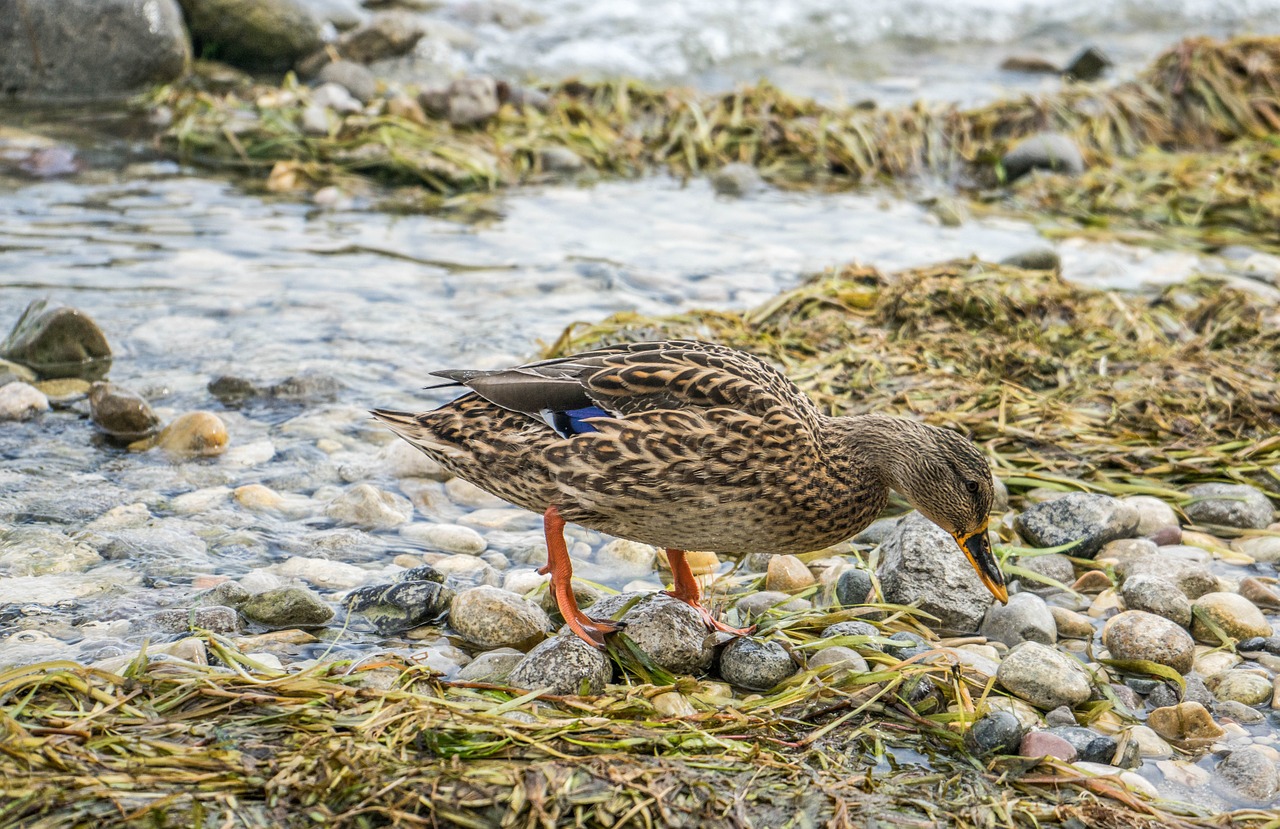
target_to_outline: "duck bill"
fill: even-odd
[[[977,573],[984,586],[1002,603],[1008,603],[1008,594],[1003,575],[990,547],[987,528],[985,524],[982,528],[967,535],[955,535],[956,541]]]

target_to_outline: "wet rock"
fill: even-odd
[[[1218,483],[1208,483],[1188,488],[1187,493],[1196,499],[1185,506],[1184,511],[1191,520],[1198,524],[1215,525],[1243,529],[1262,529],[1272,522],[1273,507],[1269,498],[1253,486]]]
[[[1273,636],[1263,637],[1253,637],[1239,641],[1237,645],[1237,650],[1240,654],[1255,655],[1264,653],[1274,655],[1280,655],[1280,636]]]
[[[27,367],[11,361],[0,359],[0,387],[15,382],[22,382],[34,385],[44,393],[50,395],[49,391],[38,381],[36,373]]]
[[[307,77],[315,75],[329,60],[329,49],[347,60],[361,65],[406,54],[414,48],[425,32],[422,22],[415,15],[400,11],[390,11],[376,14],[366,22],[343,34],[327,48],[311,55],[298,65],[299,73]]]
[[[890,603],[911,604],[919,599],[921,610],[938,618],[940,628],[965,632],[976,630],[993,599],[948,533],[917,513],[912,513],[902,519],[881,547],[881,562],[878,575],[885,600]]]
[[[827,639],[844,636],[864,636],[877,637],[881,636],[879,629],[866,622],[854,620],[845,622],[840,622],[829,626],[822,631],[821,638]],[[882,650],[881,646],[871,643],[858,646],[873,650]]]
[[[493,78],[482,76],[455,80],[448,87],[447,119],[456,126],[472,126],[481,124],[497,114],[499,107],[496,83]]]
[[[837,580],[835,591],[836,602],[843,607],[849,607],[863,604],[867,602],[872,588],[872,577],[867,571],[856,568],[850,568],[841,573]]]
[[[999,264],[1024,270],[1039,271],[1058,271],[1061,267],[1061,261],[1057,252],[1051,248],[1035,248],[1015,253],[1000,260]]]
[[[372,530],[392,528],[411,521],[413,509],[411,503],[402,496],[378,489],[368,484],[358,484],[331,502],[325,510],[325,515],[338,522]]]
[[[202,606],[189,609],[174,609],[161,611],[152,615],[149,620],[161,630],[171,633],[185,633],[191,630],[202,629],[221,634],[234,633],[240,629],[239,615],[234,608],[226,606]]]
[[[516,666],[525,659],[525,654],[511,648],[499,648],[479,654],[458,672],[457,678],[464,681],[476,682],[505,683]]]
[[[1044,576],[1065,586],[1071,584],[1075,578],[1074,565],[1067,557],[1059,554],[1051,554],[1039,556],[1027,556],[1017,559],[1017,565],[1022,568]],[[1022,578],[1022,585],[1024,589],[1040,592],[1051,592],[1059,589],[1051,585],[1029,578]]]
[[[209,382],[206,388],[215,398],[228,407],[233,407],[262,394],[262,390],[248,379],[230,375],[220,375]]]
[[[1218,785],[1235,795],[1260,804],[1271,804],[1280,793],[1280,771],[1271,756],[1260,747],[1250,746],[1230,752],[1215,770]]]
[[[1000,70],[1033,74],[1060,74],[1061,70],[1057,65],[1039,56],[1026,56],[1014,55],[1003,60],[999,66]]]
[[[549,689],[549,693],[563,695],[584,694],[593,695],[601,693],[612,676],[612,665],[603,653],[569,631],[538,644],[511,672],[507,682],[514,687],[528,689]]]
[[[438,621],[448,610],[454,598],[454,591],[444,587],[436,581],[416,580],[408,580],[389,585],[385,584],[359,588],[348,594],[345,603],[349,611],[364,616],[384,635],[408,630]]]
[[[458,589],[481,585],[498,586],[502,580],[501,576],[484,558],[468,555],[454,555],[433,562],[433,566],[444,576],[445,585]]]
[[[237,582],[227,581],[216,585],[198,597],[198,603],[202,606],[208,606],[212,607],[225,606],[238,609],[253,595]]]
[[[624,633],[647,655],[658,665],[675,674],[697,674],[708,670],[714,658],[713,644],[699,614],[683,602],[662,594],[652,594],[642,598],[631,607],[622,618],[626,625]],[[629,598],[625,596],[611,597],[592,606],[587,614],[596,619],[610,619]]]
[[[1003,156],[1001,162],[1007,182],[1012,182],[1034,169],[1041,169],[1069,175],[1078,175],[1085,170],[1084,158],[1075,140],[1069,136],[1059,133],[1039,133],[1023,140]]]
[[[1212,679],[1218,675],[1238,665],[1243,659],[1238,655],[1224,650],[1213,650],[1202,647],[1196,657],[1193,669],[1199,675],[1207,679]]]
[[[894,516],[896,517],[881,518],[874,521],[851,539],[857,544],[878,545],[882,543],[888,538],[903,516]]]
[[[430,549],[453,554],[479,555],[487,549],[487,543],[484,537],[474,529],[460,525],[415,523],[401,527],[400,536]]]
[[[869,670],[867,661],[856,651],[850,648],[841,646],[833,646],[817,650],[808,659],[808,668],[815,670],[820,670],[829,681],[837,682],[855,673],[863,673]]]
[[[314,403],[331,402],[346,388],[343,383],[330,375],[311,372],[287,377],[263,390],[263,395],[276,400],[300,403]],[[349,96],[341,96],[337,107],[331,102],[325,102],[325,105],[332,106],[340,111],[359,111],[359,105],[352,107],[348,101],[359,97],[352,91]],[[345,85],[340,85],[346,91]]]
[[[1092,621],[1089,617],[1063,607],[1049,606],[1049,611],[1054,621],[1058,637],[1064,639],[1092,639],[1094,632]]]
[[[1055,500],[1031,506],[1014,520],[1015,529],[1031,543],[1039,547],[1053,547],[1074,541],[1080,542],[1068,552],[1073,557],[1093,558],[1108,541],[1132,536],[1137,527],[1138,515],[1134,507],[1110,496],[1088,493],[1069,493]]]
[[[647,574],[653,571],[657,557],[657,549],[653,546],[623,539],[614,539],[601,547],[596,553],[596,563],[615,573],[626,576]]]
[[[769,560],[765,583],[766,590],[788,593],[800,591],[814,584],[816,579],[805,564],[793,555],[775,555]]]
[[[1267,717],[1260,711],[1239,700],[1229,699],[1217,701],[1213,707],[1214,716],[1221,720],[1230,720],[1243,725],[1253,725],[1263,723]]]
[[[180,0],[197,52],[246,69],[271,71],[287,69],[297,60],[314,52],[322,46],[320,23],[301,0]]]
[[[1069,587],[1076,592],[1084,594],[1096,595],[1113,588],[1114,586],[1109,576],[1101,570],[1087,570]]]
[[[1075,80],[1088,82],[1100,78],[1104,72],[1113,66],[1113,62],[1100,50],[1094,46],[1087,46],[1073,57],[1064,68],[1064,74]]]
[[[719,671],[722,678],[736,686],[753,690],[770,690],[797,671],[797,667],[787,650],[779,642],[757,640],[742,636],[726,645],[720,656]]]
[[[111,438],[126,442],[131,442],[151,436],[159,430],[161,421],[144,398],[126,389],[108,382],[96,382],[89,390],[90,416],[93,423]]]
[[[1275,585],[1265,583],[1254,577],[1247,577],[1241,580],[1239,591],[1240,595],[1258,607],[1274,611],[1280,610],[1280,589]]]
[[[1132,611],[1142,611],[1162,617],[1183,628],[1190,628],[1192,613],[1191,603],[1179,588],[1173,582],[1151,575],[1137,575],[1126,579],[1122,588],[1121,594],[1126,606]]]
[[[806,609],[812,605],[807,600],[792,597],[788,594],[775,591],[762,591],[745,596],[737,601],[735,608],[747,623],[758,620],[771,610],[775,610],[784,613]]]
[[[1043,757],[1050,756],[1070,762],[1076,759],[1078,752],[1074,745],[1059,735],[1046,731],[1034,731],[1025,735],[1022,739],[1017,753],[1024,757]]]
[[[359,102],[366,104],[377,95],[377,81],[374,75],[363,65],[347,60],[339,60],[325,65],[316,76],[316,84],[334,83],[343,87]]]
[[[1156,708],[1149,714],[1147,723],[1158,735],[1171,742],[1195,745],[1204,745],[1222,737],[1226,732],[1215,722],[1207,709],[1200,702],[1184,702],[1173,706]]]
[[[151,86],[176,80],[183,72],[191,53],[179,8],[173,0],[44,0],[33,3],[6,3],[0,19],[0,96],[33,101],[52,101],[126,97]]]
[[[298,627],[312,627],[326,624],[334,615],[333,610],[310,590],[299,587],[287,586],[273,589],[254,595],[241,604],[239,610],[248,619],[271,628],[278,629]]]
[[[543,639],[550,627],[550,621],[544,611],[535,603],[495,587],[484,585],[463,590],[453,598],[450,613],[450,624],[465,639],[475,645],[486,649],[509,647],[524,650]]]
[[[1216,700],[1202,678],[1194,673],[1184,676],[1186,688],[1184,692],[1170,683],[1162,683],[1148,694],[1148,703],[1157,708],[1174,706],[1181,702],[1196,702],[1206,706],[1210,705]]]
[[[43,378],[78,377],[94,381],[105,375],[111,364],[111,350],[102,332],[90,317],[78,309],[50,304],[45,299],[31,302],[0,347],[0,356],[33,369]]]
[[[22,421],[30,419],[40,413],[49,410],[50,404],[46,395],[33,386],[23,382],[10,382],[0,387],[0,421]]]
[[[564,147],[547,147],[538,151],[538,161],[539,167],[544,173],[559,174],[571,174],[579,172],[586,168],[586,162],[576,152]]]
[[[1228,636],[1238,639],[1270,636],[1273,632],[1263,613],[1253,604],[1242,596],[1232,593],[1216,592],[1203,595],[1193,603],[1194,618],[1191,629],[1192,635],[1199,641],[1214,645],[1220,641],[1201,617],[1202,615],[1222,629]]]
[[[35,526],[19,526],[0,532],[0,572],[9,577],[42,576],[64,573],[81,573],[101,560],[98,552],[88,545],[75,541],[56,530]]]
[[[1143,576],[1152,576],[1159,579],[1172,580],[1186,597],[1193,600],[1212,592],[1217,592],[1219,587],[1218,579],[1204,563],[1178,558],[1174,551],[1189,549],[1181,547],[1160,547],[1156,554],[1124,562],[1116,568],[1116,573],[1126,580]]]
[[[1248,706],[1263,704],[1271,699],[1273,691],[1272,682],[1263,676],[1246,670],[1231,670],[1218,675],[1214,695],[1218,701],[1233,701]]]
[[[1139,725],[1128,728],[1128,733],[1133,744],[1137,745],[1139,757],[1144,758],[1156,758],[1161,759],[1171,757],[1173,753],[1172,747],[1151,728]]]
[[[1138,515],[1138,523],[1134,533],[1139,536],[1148,537],[1162,530],[1179,527],[1178,516],[1170,505],[1155,496],[1140,496],[1123,497],[1122,501],[1135,509]]]
[[[1015,714],[1000,710],[993,710],[976,720],[965,735],[965,743],[970,752],[979,756],[994,754],[1014,755],[1018,753],[1025,729]]]
[[[1280,563],[1280,536],[1261,536],[1247,537],[1236,539],[1231,542],[1231,548],[1252,557],[1257,563]]]
[[[979,630],[985,636],[1013,647],[1025,641],[1033,641],[1048,645],[1053,645],[1057,637],[1056,623],[1048,607],[1040,597],[1030,593],[1019,593],[1011,596],[1007,605],[993,604],[988,610]]]
[[[712,187],[717,194],[730,197],[743,197],[760,191],[765,188],[764,182],[753,165],[742,163],[730,163],[711,172],[709,178]]]
[[[904,631],[899,631],[888,637],[888,642],[883,645],[883,652],[900,660],[905,660],[930,650],[934,647],[920,635]]]
[[[133,450],[157,447],[175,458],[211,457],[225,452],[229,438],[224,422],[214,413],[203,411],[184,413],[176,418],[153,439],[133,443],[128,447]]]
[[[293,556],[273,568],[277,573],[287,579],[299,579],[304,580],[318,587],[329,589],[348,589],[363,584],[370,579],[371,572],[353,564],[321,558]]]
[[[1011,650],[1002,661],[996,679],[1007,691],[1046,711],[1062,705],[1075,706],[1088,700],[1091,695],[1091,682],[1082,665],[1073,658],[1040,643],[1024,642]]]
[[[1195,654],[1195,643],[1191,636],[1179,625],[1161,616],[1138,610],[1129,610],[1112,617],[1104,627],[1102,635],[1103,642],[1114,658],[1124,660],[1146,660],[1170,667],[1182,674],[1186,674],[1191,670]]]
[[[1114,738],[1100,734],[1088,728],[1077,726],[1059,726],[1048,729],[1048,733],[1062,739],[1070,745],[1077,756],[1082,761],[1108,764],[1112,763],[1118,749],[1118,743]]]

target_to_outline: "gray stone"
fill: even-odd
[[[209,382],[206,389],[225,406],[234,407],[249,399],[260,396],[264,391],[247,378],[229,375],[220,375]]]
[[[40,101],[124,98],[155,84],[167,83],[179,77],[190,60],[191,50],[177,3],[172,0],[8,0],[0,6],[0,98]]]
[[[894,517],[882,518],[877,519],[853,537],[852,542],[859,544],[878,545],[884,542],[891,534],[903,516]]]
[[[367,103],[377,95],[377,81],[372,72],[360,64],[345,60],[341,60],[326,64],[315,77],[318,84],[335,83],[343,87],[356,99],[363,103]]]
[[[1113,66],[1113,62],[1100,50],[1094,46],[1087,46],[1068,62],[1064,70],[1064,74],[1078,81],[1092,81],[1101,77],[1106,70]]]
[[[111,438],[125,442],[130,442],[150,436],[158,432],[161,422],[146,400],[138,394],[108,382],[96,382],[89,391],[90,416],[93,423]]]
[[[1243,725],[1255,725],[1265,721],[1266,717],[1262,712],[1242,702],[1232,699],[1217,701],[1213,706],[1213,712],[1216,718],[1224,718],[1232,720]]]
[[[481,653],[459,671],[457,678],[464,681],[476,682],[505,683],[516,666],[526,658],[525,654],[510,648],[502,648]]]
[[[1047,577],[1069,587],[1075,579],[1074,565],[1066,556],[1059,554],[1036,556],[1025,556],[1017,559],[1017,566],[1021,568]],[[1023,589],[1039,592],[1051,592],[1061,589],[1025,576],[1021,581]]]
[[[1003,754],[1010,755],[1017,754],[1024,732],[1023,726],[1014,714],[1000,710],[993,710],[976,720],[965,735],[965,743],[970,752],[976,755]]]
[[[8,382],[0,387],[0,421],[26,421],[51,408],[48,397],[38,389],[26,382]]]
[[[593,695],[601,693],[612,675],[612,665],[605,655],[572,633],[565,633],[547,640],[535,647],[511,672],[507,682],[514,687],[528,689],[548,689],[551,694],[570,695],[583,693]]]
[[[1171,528],[1175,529],[1179,528],[1178,516],[1170,505],[1155,496],[1128,496],[1122,500],[1136,509],[1138,513],[1138,523],[1135,532],[1138,536],[1148,537],[1158,532]]]
[[[1057,633],[1056,624],[1048,607],[1040,597],[1030,593],[1019,593],[1011,596],[1007,605],[993,604],[988,610],[979,632],[987,637],[1013,647],[1025,641],[1032,641],[1050,645],[1056,643]]]
[[[1182,674],[1186,674],[1191,670],[1195,655],[1195,642],[1184,628],[1164,617],[1139,610],[1129,610],[1112,617],[1104,626],[1102,640],[1114,659],[1125,660],[1145,660],[1170,667]]]
[[[378,489],[368,484],[358,484],[331,502],[325,509],[326,515],[337,522],[356,526],[366,529],[388,529],[410,521],[413,511],[412,504],[402,496]]]
[[[732,197],[742,197],[764,189],[764,183],[756,169],[751,165],[743,163],[731,163],[710,172],[710,183],[717,194]]]
[[[1000,260],[999,264],[1024,270],[1039,271],[1058,271],[1062,265],[1059,255],[1053,248],[1042,248],[1029,249],[1015,253]]]
[[[829,626],[822,631],[821,638],[826,639],[847,636],[861,636],[878,637],[882,635],[878,628],[866,622],[854,620],[852,621],[840,622]],[[870,650],[883,651],[882,646],[871,643],[857,646]]]
[[[1219,583],[1218,579],[1205,564],[1178,557],[1173,551],[1186,549],[1181,547],[1159,547],[1154,555],[1138,558],[1123,562],[1116,567],[1117,574],[1126,580],[1146,576],[1173,581],[1187,598],[1194,600],[1206,594],[1218,591]]]
[[[43,378],[78,377],[94,381],[105,375],[111,364],[111,349],[100,329],[88,315],[74,308],[49,304],[45,299],[31,302],[0,347],[0,356],[33,369]]]
[[[487,549],[487,542],[481,534],[472,528],[454,524],[415,523],[404,526],[400,531],[401,536],[409,540],[422,545],[427,549],[455,554],[479,555]]]
[[[551,625],[546,614],[537,604],[501,589],[486,585],[463,590],[456,595],[452,602],[450,614],[450,624],[464,639],[482,648],[511,647],[522,650],[528,649],[543,639]]]
[[[1134,611],[1142,611],[1162,617],[1185,629],[1190,627],[1192,616],[1191,603],[1179,587],[1171,581],[1156,576],[1143,574],[1129,577],[1122,585],[1121,594],[1127,608]]]
[[[822,671],[823,676],[833,681],[838,681],[856,673],[862,673],[869,670],[866,660],[856,651],[850,648],[841,646],[832,646],[817,650],[809,657],[807,665],[810,669]]]
[[[321,403],[336,400],[338,396],[346,387],[341,381],[331,375],[315,372],[308,372],[297,375],[291,375],[261,391],[265,396],[277,400],[300,403]],[[360,97],[344,83],[339,83],[351,96]],[[363,69],[357,66],[353,69]],[[352,111],[360,109],[356,107]]]
[[[1138,513],[1134,507],[1110,496],[1090,493],[1069,493],[1060,498],[1031,506],[1015,519],[1014,524],[1016,531],[1031,543],[1039,547],[1054,547],[1075,541],[1080,543],[1066,552],[1073,557],[1093,558],[1106,542],[1132,536],[1138,524]]]
[[[152,615],[149,620],[163,631],[174,633],[185,633],[194,629],[202,629],[221,634],[233,633],[240,629],[239,615],[234,608],[226,606],[202,606],[189,609],[173,609],[161,611]]]
[[[251,593],[238,583],[233,581],[226,581],[215,586],[198,597],[198,603],[202,606],[227,606],[233,608],[238,608],[251,597]]]
[[[538,152],[539,166],[544,173],[564,174],[570,174],[582,171],[587,166],[584,161],[576,152],[564,147],[550,147],[542,149]]]
[[[976,630],[987,610],[994,600],[950,535],[920,514],[912,513],[902,519],[882,545],[878,575],[885,600],[890,603],[907,604],[919,601],[921,610],[938,618],[940,628],[967,633]]]
[[[837,580],[835,591],[836,600],[839,605],[846,607],[861,605],[866,603],[872,588],[872,578],[870,573],[859,568],[850,568],[841,573]]]
[[[797,666],[783,645],[775,641],[762,641],[742,636],[726,645],[720,656],[719,672],[722,678],[734,685],[753,690],[769,690],[795,673]]]
[[[812,606],[808,600],[793,597],[788,594],[777,591],[760,591],[739,599],[735,605],[735,609],[743,618],[745,622],[752,622],[758,620],[771,610],[784,613],[807,609]]]
[[[659,593],[645,596],[635,603],[622,617],[625,627],[623,632],[656,664],[675,674],[694,674],[706,671],[714,659],[713,641],[700,615],[687,604],[664,594]],[[610,597],[589,608],[588,615],[596,619],[610,619],[620,607],[611,601],[622,597]]]
[[[246,618],[265,626],[276,629],[319,626],[328,622],[335,615],[331,608],[310,590],[300,587],[281,587],[253,595],[241,604],[240,611]]]
[[[452,124],[459,126],[475,126],[483,123],[497,114],[500,104],[498,99],[496,82],[493,78],[484,76],[454,80],[449,87],[447,117]]]
[[[320,23],[300,0],[180,0],[197,52],[243,68],[257,70],[285,70],[301,58],[314,52],[322,46]]]
[[[1075,140],[1069,136],[1059,133],[1039,133],[1023,140],[1005,154],[1001,161],[1006,180],[1010,183],[1034,169],[1042,169],[1077,176],[1085,170],[1084,158]]]
[[[444,587],[436,581],[416,580],[407,580],[392,584],[375,585],[354,590],[346,596],[345,603],[350,612],[361,614],[372,622],[381,634],[391,634],[418,627],[437,621],[448,611],[454,596],[454,591]]]
[[[1196,524],[1214,525],[1243,529],[1264,529],[1271,523],[1274,509],[1269,498],[1253,486],[1218,483],[1210,483],[1191,487],[1186,493],[1197,499],[1184,506],[1184,512]]]
[[[1092,692],[1089,676],[1078,661],[1047,646],[1036,642],[1026,642],[1012,649],[1001,663],[997,676],[999,684],[1011,693],[1044,710],[1049,710],[1062,705],[1076,706],[1088,700]]]
[[[361,64],[365,64],[406,54],[412,50],[425,33],[421,20],[414,15],[400,11],[389,11],[376,14],[371,19],[339,37],[331,46],[343,58]],[[311,57],[298,67],[301,73],[309,76],[320,70],[323,62],[327,60],[327,50]]]
[[[344,87],[335,83],[322,83],[311,92],[311,106],[323,108],[342,114],[350,114],[362,111],[362,104]]]
[[[1155,708],[1171,707],[1183,702],[1194,702],[1204,706],[1212,705],[1215,700],[1213,693],[1208,689],[1202,677],[1195,673],[1185,675],[1185,693],[1170,683],[1162,683],[1148,695],[1148,703]]]
[[[1215,769],[1218,785],[1235,795],[1260,804],[1270,804],[1280,793],[1280,771],[1273,760],[1258,746],[1249,746],[1231,752]]]

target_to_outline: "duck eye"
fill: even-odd
[[[967,491],[971,494],[976,494],[979,489],[979,485],[976,481],[969,480],[965,482],[965,487]]]

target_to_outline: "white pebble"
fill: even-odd
[[[26,420],[50,408],[48,398],[32,385],[19,381],[15,381],[0,387],[0,421]]]
[[[400,534],[405,539],[422,545],[428,549],[451,553],[478,555],[486,550],[487,543],[484,537],[475,530],[461,525],[444,524],[416,523],[401,527]]]

